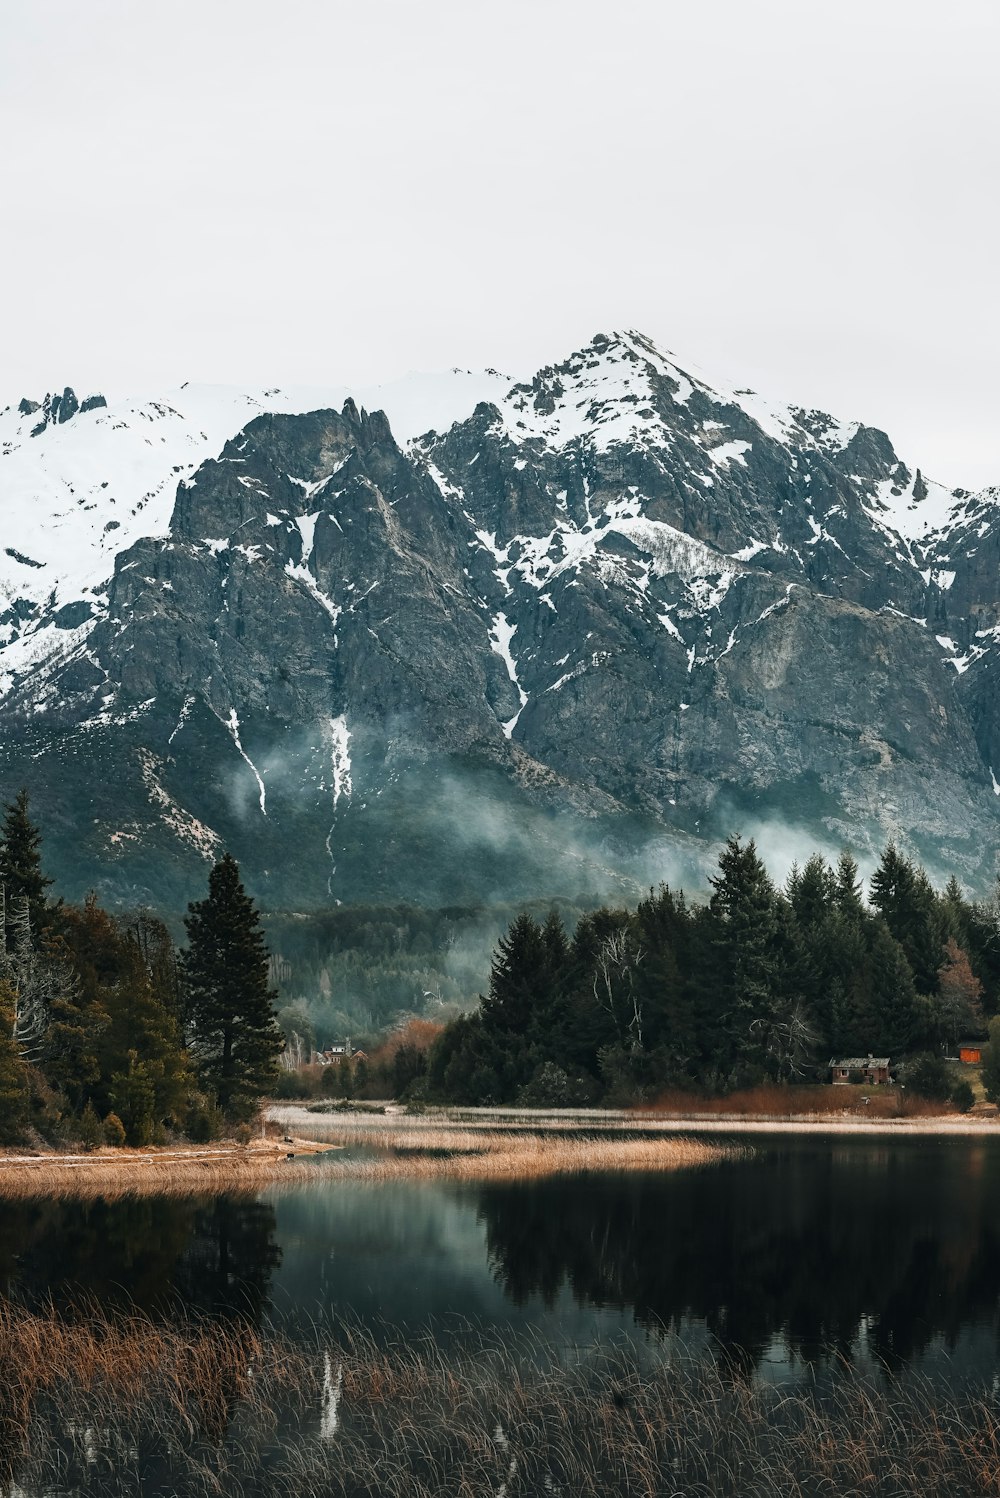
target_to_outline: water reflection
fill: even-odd
[[[158,1312],[179,1304],[206,1314],[296,1325],[354,1319],[415,1332],[431,1321],[442,1336],[465,1320],[499,1328],[529,1324],[573,1344],[616,1335],[631,1327],[676,1329],[690,1345],[709,1335],[724,1350],[744,1349],[752,1366],[782,1358],[822,1365],[840,1356],[876,1360],[891,1369],[953,1356],[952,1370],[990,1377],[996,1365],[1000,1271],[1000,1140],[831,1141],[816,1137],[764,1147],[710,1169],[649,1177],[628,1175],[468,1186],[441,1182],[313,1183],[263,1196],[80,1203],[16,1202],[0,1208],[0,1290],[29,1306],[72,1305],[83,1295]]]
[[[4,1203],[0,1215],[0,1291],[28,1306],[76,1307],[92,1298],[103,1306],[118,1304],[150,1311],[165,1311],[177,1306],[215,1316],[259,1318],[268,1300],[272,1273],[281,1262],[273,1204],[247,1197],[153,1198],[87,1202],[19,1201]]]
[[[893,1369],[920,1356],[937,1340],[954,1351],[963,1327],[988,1327],[995,1347],[1000,1269],[1000,1160],[997,1149],[935,1141],[905,1142],[883,1148],[808,1146],[764,1150],[753,1162],[737,1161],[709,1171],[654,1177],[489,1185],[478,1199],[492,1270],[510,1298],[521,1305],[536,1296],[551,1304],[565,1286],[579,1303],[633,1309],[639,1324],[680,1329],[694,1317],[704,1322],[724,1350],[742,1349],[755,1363],[780,1339],[794,1356],[811,1363],[862,1352]]]

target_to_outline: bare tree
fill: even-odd
[[[596,1002],[610,1014],[623,1047],[633,1051],[641,1051],[643,1046],[643,1019],[641,999],[636,987],[636,974],[645,952],[633,939],[630,932],[623,928],[608,935],[602,940],[596,956],[593,989]]]
[[[0,979],[5,980],[15,994],[13,1040],[22,1060],[35,1063],[43,1057],[53,1006],[61,1001],[74,1002],[79,996],[78,980],[68,964],[36,951],[32,938],[28,896],[7,899],[5,887],[0,883]]]

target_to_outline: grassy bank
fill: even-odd
[[[673,1129],[635,1130],[626,1115],[599,1114],[506,1116],[489,1112],[451,1114],[446,1110],[413,1115],[354,1112],[319,1114],[290,1106],[272,1108],[271,1115],[282,1127],[304,1131],[354,1153],[321,1161],[310,1167],[310,1175],[340,1175],[377,1180],[404,1177],[446,1177],[468,1179],[522,1178],[612,1170],[669,1170],[707,1164],[722,1157],[727,1151],[712,1143],[678,1137]]]
[[[356,1113],[314,1115],[294,1106],[271,1109],[272,1128],[277,1123],[279,1137],[250,1144],[138,1151],[106,1150],[83,1155],[44,1153],[33,1155],[0,1154],[0,1199],[41,1196],[183,1195],[198,1192],[253,1191],[270,1184],[339,1179],[377,1180],[403,1177],[512,1178],[611,1170],[668,1170],[709,1163],[725,1153],[718,1146],[657,1131],[656,1137],[615,1137],[604,1127],[568,1128],[565,1123],[451,1123],[448,1118]],[[356,1152],[345,1155],[340,1150],[353,1146]]]
[[[208,1146],[176,1146],[142,1150],[122,1148],[97,1150],[82,1155],[45,1150],[30,1154],[13,1151],[0,1152],[0,1199],[49,1196],[100,1196],[109,1199],[130,1195],[186,1194],[238,1190],[254,1191],[272,1182],[287,1178],[302,1156],[327,1153],[335,1147],[329,1142],[301,1138],[290,1143],[280,1139],[264,1139],[248,1144],[224,1143]]]
[[[21,1493],[201,1494],[340,1495],[344,1498],[469,1498],[503,1493],[506,1498],[682,1495],[686,1498],[848,1498],[876,1493],[882,1498],[966,1498],[1000,1491],[1000,1441],[989,1391],[942,1397],[915,1380],[902,1387],[858,1376],[843,1365],[822,1393],[758,1386],[708,1357],[688,1357],[665,1343],[570,1352],[520,1340],[503,1346],[473,1333],[446,1349],[429,1337],[383,1344],[365,1332],[345,1333],[304,1347],[244,1326],[159,1325],[138,1316],[113,1320],[97,1314],[74,1323],[0,1306],[0,1483]]]

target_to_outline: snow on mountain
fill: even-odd
[[[187,386],[162,398],[99,406],[63,396],[0,414],[0,772],[9,784],[38,783],[52,800],[92,795],[91,858],[121,858],[121,884],[161,879],[160,834],[205,855],[215,837],[253,861],[258,878],[294,899],[342,887],[407,895],[430,879],[443,898],[456,893],[439,854],[404,854],[399,827],[429,826],[427,848],[474,835],[480,818],[454,819],[454,785],[481,787],[483,827],[500,827],[493,800],[590,818],[636,815],[697,841],[767,807],[862,848],[908,829],[972,872],[993,838],[998,810],[990,773],[1000,762],[1000,710],[991,710],[993,655],[1000,670],[997,496],[953,494],[901,460],[884,432],[713,382],[634,332],[602,337],[517,385],[493,371],[412,377],[375,388],[254,391]]]
[[[106,406],[101,396],[78,403],[70,390],[40,403],[26,400],[0,411],[0,686],[67,640],[59,631],[78,627],[101,612],[115,556],[143,537],[166,535],[178,484],[253,419],[264,412],[300,413],[323,408],[340,408],[350,396],[360,407],[385,410],[400,442],[437,427],[445,428],[471,411],[479,401],[496,397],[510,382],[495,372],[454,371],[439,374],[409,375],[382,385],[349,389],[345,386],[273,388],[244,391],[232,387],[190,384],[154,398],[126,399]]]
[[[717,484],[761,458],[756,449],[769,443],[799,455],[790,465],[801,479],[793,506],[727,542],[691,533],[689,524],[645,515],[645,494],[629,484],[600,512],[569,515],[564,494],[548,523],[499,535],[477,523],[476,534],[506,589],[519,577],[539,590],[568,569],[591,563],[613,535],[632,540],[650,559],[631,582],[643,594],[647,572],[673,570],[688,582],[717,578],[724,588],[743,564],[784,556],[814,574],[821,549],[863,568],[847,541],[843,502],[815,507],[812,456],[833,463],[855,487],[858,503],[904,570],[939,588],[951,585],[950,535],[988,529],[997,510],[996,492],[974,498],[930,480],[898,461],[882,434],[711,379],[634,332],[598,336],[567,360],[517,384],[495,371],[413,374],[379,386],[241,389],[189,384],[162,396],[100,404],[100,396],[78,401],[71,390],[0,411],[0,692],[38,663],[80,648],[90,622],[102,616],[115,557],[142,538],[167,535],[178,485],[260,413],[340,409],[349,395],[360,408],[385,410],[395,439],[423,460],[447,500],[468,510],[462,485],[439,469],[435,440],[486,402],[499,413],[499,432],[512,449],[514,474],[583,448],[600,460],[617,450],[642,451],[661,473],[682,474],[710,509]],[[717,606],[718,584],[702,587],[708,611]],[[298,568],[307,568],[310,546],[304,545]]]

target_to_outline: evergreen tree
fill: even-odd
[[[871,1006],[870,1017],[871,1027],[869,1048],[896,1057],[908,1049],[919,1035],[921,1017],[913,975],[902,945],[894,939],[885,920],[874,920],[871,925],[870,940],[867,958]]]
[[[48,915],[47,890],[53,881],[42,873],[40,850],[41,835],[28,815],[29,799],[27,790],[22,788],[11,803],[6,804],[0,832],[0,883],[4,886],[9,910],[19,898],[27,898],[32,936],[37,945],[46,926]],[[7,947],[11,946],[11,934],[7,932]]]
[[[839,857],[835,873],[835,903],[842,914],[850,918],[861,916],[864,910],[858,866],[850,852],[845,849]]]
[[[698,1022],[694,989],[690,980],[691,964],[690,921],[683,894],[674,895],[665,884],[638,905],[635,920],[638,944],[645,957],[636,972],[648,1048],[655,1057],[656,1080],[665,1085],[692,1077],[698,1048]]]
[[[906,954],[918,991],[926,995],[934,994],[937,984],[937,972],[941,964],[947,925],[936,895],[924,871],[902,855],[891,842],[886,848],[871,881],[871,900],[874,907],[882,916],[890,932]]]
[[[730,837],[719,860],[719,874],[709,879],[714,891],[709,905],[716,924],[716,940],[721,959],[729,1043],[728,1061],[735,1074],[747,1080],[771,1074],[777,1034],[785,1019],[780,942],[780,921],[777,894],[752,840],[743,846],[738,837]]]
[[[987,1099],[995,1103],[1000,1102],[1000,1017],[994,1017],[989,1023],[989,1041],[982,1054],[982,1063],[981,1078]]]
[[[208,898],[191,904],[185,922],[189,945],[183,956],[187,1016],[195,1060],[205,1085],[214,1093],[221,1111],[232,1117],[247,1116],[274,1080],[282,1041],[274,1010],[275,993],[268,985],[268,956],[257,911],[241,884],[237,862],[227,853],[210,872]]]

